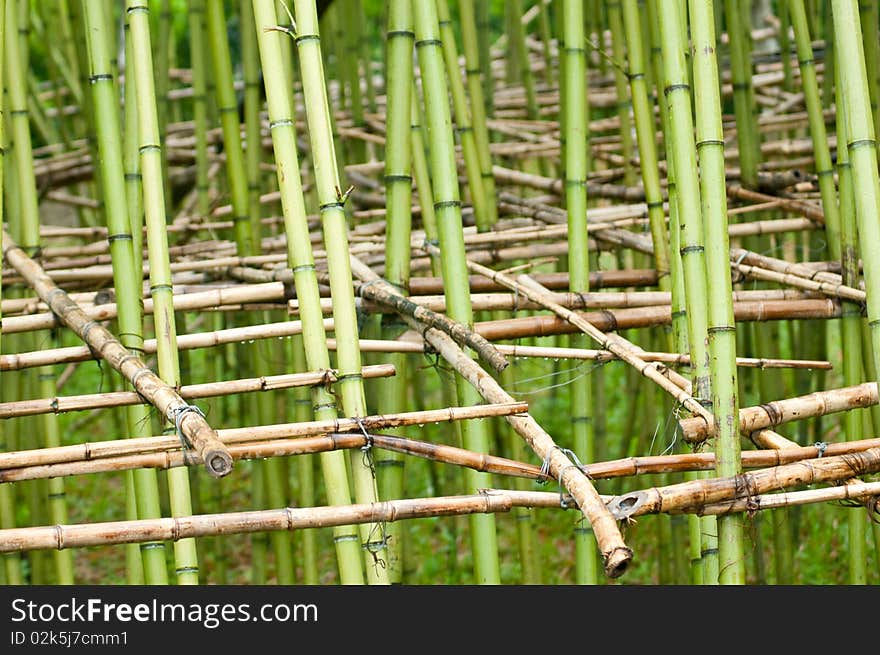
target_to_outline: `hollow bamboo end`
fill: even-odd
[[[605,572],[608,578],[618,578],[626,571],[633,556],[633,551],[627,547],[617,547],[609,554],[605,560]]]
[[[205,467],[209,474],[216,478],[224,477],[232,471],[233,467],[233,461],[228,451],[222,450],[215,450],[211,449],[203,453],[203,460],[205,463]]]

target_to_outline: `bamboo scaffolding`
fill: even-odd
[[[50,277],[43,272],[39,265],[17,246],[8,233],[3,232],[3,255],[29,282],[38,295],[52,308],[53,314],[69,327],[99,355],[127,379],[142,397],[153,405],[176,426],[179,432],[200,454],[209,473],[215,477],[221,477],[231,472],[232,462],[224,445],[217,439],[216,432],[209,425],[200,411],[192,411],[192,407],[170,386],[165,383],[136,356],[131,354],[106,328],[94,321],[56,285]]]

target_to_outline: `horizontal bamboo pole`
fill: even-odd
[[[189,400],[252,392],[270,391],[295,387],[331,384],[337,382],[337,373],[331,369],[326,371],[276,375],[182,386],[178,391],[182,398]],[[119,391],[102,393],[6,402],[0,403],[0,419],[51,413],[61,413],[99,408],[118,407],[144,403],[144,399],[137,392]],[[363,366],[362,377],[368,379],[392,376],[396,373],[394,365],[388,364]]]
[[[651,269],[631,269],[624,270],[590,271],[590,288],[594,289],[618,287],[627,287],[654,286],[657,282],[656,270]],[[443,292],[443,283],[441,277],[420,276],[411,278],[409,292],[411,296],[417,296],[431,294],[439,294]],[[541,284],[552,290],[567,290],[569,286],[569,279],[567,271],[560,273],[536,273],[532,276]],[[480,275],[469,276],[470,291],[474,293],[504,290],[503,286]]]
[[[284,301],[288,295],[282,282],[271,282],[266,284],[232,286],[194,293],[173,295],[174,310],[189,311],[214,307],[271,301]],[[52,312],[23,316],[17,316],[5,318],[2,325],[2,333],[6,334],[45,329],[51,329],[59,326],[59,317]],[[81,311],[88,320],[97,321],[108,320],[117,317],[118,309],[116,303],[105,303],[100,305],[96,305]],[[144,314],[151,314],[153,310],[153,302],[150,298],[143,300]]]
[[[550,292],[548,298],[557,304],[571,310],[613,309],[665,305],[671,302],[671,292],[655,291],[636,291],[634,292]],[[511,311],[544,309],[543,305],[527,298],[518,293],[475,293],[470,295],[473,310],[502,310]],[[813,298],[817,296],[800,291],[788,289],[757,289],[733,291],[733,298],[735,302],[766,300],[788,300]],[[416,304],[437,313],[446,312],[446,303],[444,295],[409,296],[409,299]],[[380,304],[367,300],[360,304],[360,310],[373,313],[385,311]],[[332,313],[332,298],[321,298],[321,307],[323,314]],[[299,309],[299,301],[291,298],[288,302],[288,312],[297,316]]]
[[[584,470],[593,479],[625,477],[645,474],[672,473],[705,470],[710,471],[715,469],[715,454],[710,452],[652,456],[637,456],[582,465]],[[818,446],[800,446],[796,444],[785,448],[770,448],[758,450],[745,450],[740,453],[743,468],[770,467],[814,458],[820,453],[826,456],[847,454],[880,447],[880,437],[855,441],[822,444]]]
[[[382,430],[391,428],[515,414],[527,411],[528,403],[514,401],[466,407],[456,407],[360,417],[224,429],[218,430],[218,436],[224,444],[232,445],[318,435],[329,433],[340,433],[364,430]],[[180,441],[174,436],[152,436],[86,443],[48,448],[7,452],[0,452],[0,470],[16,469],[21,467],[94,460],[140,454],[180,450]]]
[[[661,487],[655,487],[622,494],[614,498],[609,504],[612,513],[619,521],[638,515],[663,512],[694,512],[707,505],[747,501],[754,496],[795,486],[846,480],[880,470],[880,448],[876,447],[862,451],[827,457],[820,457],[746,472],[732,477],[699,479]]]
[[[445,463],[471,468],[481,472],[546,481],[548,476],[538,466],[451,446],[435,444],[411,439],[358,432],[349,434],[339,433],[236,445],[229,446],[229,451],[234,460],[248,460],[321,453],[335,450],[359,448],[363,450],[375,447]],[[13,482],[144,468],[166,469],[202,464],[198,454],[187,451],[175,450],[98,459],[19,467],[14,469],[0,470],[0,482]]]
[[[558,347],[525,346],[514,344],[496,344],[495,346],[502,354],[513,357],[594,360],[600,363],[619,359],[613,352],[606,350]],[[736,362],[738,366],[754,368],[788,368],[828,370],[834,368],[830,361],[824,360],[804,360],[737,357]],[[384,340],[360,339],[360,349],[365,352],[403,353],[426,353],[425,344],[414,341]],[[644,351],[640,350],[638,355],[646,361],[655,361],[673,365],[690,366],[690,358],[688,354]],[[328,347],[333,351],[336,347],[336,339],[327,339]]]
[[[0,552],[19,552],[33,550],[75,548],[166,540],[176,541],[184,538],[325,527],[382,521],[387,522],[418,518],[506,512],[515,507],[554,509],[570,509],[574,502],[570,496],[549,492],[485,489],[481,493],[471,495],[395,500],[359,505],[277,509],[168,518],[72,525],[41,526],[0,530]],[[861,498],[880,495],[880,482],[857,483],[824,489],[759,495],[725,504],[708,504],[696,510],[700,514],[736,512],[749,512],[783,506]],[[602,500],[608,502],[609,498],[603,495]]]
[[[301,321],[284,321],[275,323],[260,324],[207,332],[178,335],[178,350],[187,350],[210,347],[237,342],[242,343],[256,339],[279,338],[300,334],[302,330]],[[83,361],[97,358],[86,346],[74,346],[15,354],[0,355],[0,371],[17,370],[50,364]],[[157,345],[155,339],[146,339],[144,343],[144,354],[155,354]],[[324,331],[332,331],[334,326],[332,318],[323,320]]]
[[[168,518],[134,520],[75,525],[60,525],[0,530],[0,552],[73,548],[154,541],[176,541],[184,538],[326,527],[366,523],[391,522],[405,519],[485,513],[507,512],[515,506],[513,498],[520,498],[520,506],[533,506],[537,498],[508,495],[504,492],[489,491],[473,495],[395,500],[343,506],[326,506],[307,508],[286,508]],[[541,500],[560,506],[560,495],[547,493]]]
[[[90,318],[54,282],[12,239],[4,230],[3,235],[3,256],[27,280],[34,290],[52,309],[54,315],[69,327],[103,359],[127,379],[144,399],[159,410],[164,417],[175,426],[181,437],[181,443],[185,438],[200,455],[208,472],[215,477],[225,476],[232,471],[232,460],[225,445],[219,441],[216,431],[209,425],[200,410],[186,402],[173,387],[169,386],[136,356],[132,354],[104,327]]]
[[[840,317],[840,304],[834,299],[808,299],[804,300],[740,302],[734,304],[734,314],[737,322],[750,321],[815,319],[823,318],[827,319]],[[534,316],[521,318],[495,320],[475,323],[474,329],[490,341],[561,334],[568,334],[578,331],[573,325],[556,316]],[[671,311],[669,306],[647,307],[584,313],[582,317],[604,332],[634,328],[654,327],[671,324]]]
[[[874,405],[878,403],[877,382],[867,382],[861,384],[829,390],[820,391],[792,398],[778,400],[740,409],[740,430],[743,435],[748,435],[757,430],[790,422]],[[679,420],[684,439],[690,443],[698,443],[713,436],[714,427],[708,425],[699,417]]]
[[[844,501],[850,500],[867,507],[869,514],[880,514],[880,481],[867,482],[857,479],[826,488],[758,495],[745,499],[740,499],[730,502],[705,505],[693,513],[701,515],[717,515],[741,512],[753,513],[757,511],[823,502]]]

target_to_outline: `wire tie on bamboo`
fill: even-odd
[[[812,444],[817,448],[818,454],[818,458],[822,458],[824,455],[828,445],[825,441],[819,441]]]
[[[372,454],[373,440],[372,436],[367,431],[362,417],[356,416],[353,419],[361,431],[365,439],[365,443],[360,449],[363,454],[363,462],[364,466],[369,468],[374,479],[376,478],[376,473]]]
[[[192,447],[187,438],[183,433],[181,426],[182,417],[188,412],[195,412],[205,419],[205,415],[199,407],[189,404],[184,404],[170,409],[168,413],[168,418],[174,422],[176,433],[180,441],[183,452]]]

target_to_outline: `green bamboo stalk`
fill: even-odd
[[[863,44],[868,81],[870,102],[873,118],[875,134],[880,134],[880,20],[877,0],[859,0],[859,8],[861,28],[863,33]]]
[[[786,2],[779,2],[777,8],[777,16],[780,23],[778,37],[783,73],[782,89],[791,93],[794,87],[791,57],[791,43],[789,31],[791,26],[791,22],[790,13]]]
[[[613,71],[617,101],[616,110],[619,122],[619,128],[621,140],[621,154],[623,158],[624,175],[623,182],[628,186],[635,184],[636,174],[633,164],[634,147],[632,134],[633,130],[633,122],[631,114],[633,104],[630,94],[630,84],[628,80],[632,80],[633,72],[627,69],[627,59],[624,46],[626,41],[620,0],[608,0],[606,4],[608,19],[612,42],[612,55],[614,62]],[[642,168],[647,165],[643,161]]]
[[[253,220],[249,215],[248,182],[240,133],[237,104],[233,82],[231,59],[226,29],[226,19],[222,0],[206,0],[205,4],[207,25],[216,95],[216,102],[222,124],[226,165],[226,179],[229,186],[235,235],[239,256],[248,256],[256,254],[259,242],[255,240],[258,234],[254,229]]]
[[[69,523],[65,490],[64,478],[51,478],[45,486],[48,492],[47,501],[51,523],[58,525],[63,525]],[[55,565],[55,583],[62,585],[74,585],[73,559],[71,550],[60,550],[52,554]],[[43,417],[43,442],[46,447],[56,447],[61,445],[61,440],[58,417],[48,414]],[[41,395],[55,393],[56,374],[54,367],[40,367],[38,375]],[[53,345],[57,344],[57,337],[53,337],[52,341]]]
[[[562,8],[562,49],[565,62],[561,88],[562,112],[561,121],[565,127],[563,139],[564,147],[565,204],[567,213],[569,256],[569,285],[572,292],[589,292],[589,262],[586,213],[587,208],[585,147],[578,147],[587,142],[586,114],[584,107],[586,96],[586,53],[584,45],[584,20],[582,3],[577,0],[564,0]],[[594,434],[592,422],[592,401],[591,380],[589,376],[580,376],[571,383],[570,406],[572,410],[572,434],[575,452],[583,462],[592,462],[594,454]],[[591,530],[579,525],[575,527],[576,567],[575,580],[577,584],[597,584],[599,575],[595,538]],[[570,339],[571,347],[586,347],[587,336],[578,334]]]
[[[475,0],[463,0],[459,5],[459,17],[461,26],[463,50],[465,59],[467,90],[470,101],[471,120],[476,139],[486,203],[487,223],[491,226],[498,221],[498,213],[496,201],[495,178],[492,172],[492,159],[489,147],[490,140],[486,120],[486,100],[484,96],[483,74],[480,49],[480,35],[478,31],[475,6]]]
[[[657,160],[653,108],[649,101],[643,50],[643,35],[640,28],[639,9],[636,0],[624,0],[622,8],[622,16],[626,34],[630,91],[636,130],[642,180],[644,187],[654,249],[654,265],[658,273],[658,285],[661,290],[670,291],[668,252],[665,245],[668,241],[668,236]]]
[[[317,279],[310,242],[296,147],[295,123],[291,95],[287,90],[284,71],[279,69],[277,62],[281,61],[281,39],[287,36],[278,32],[273,0],[254,0],[253,5],[280,193],[285,224],[288,264],[293,271],[297,296],[300,300],[300,319],[303,324],[303,337],[306,360],[310,370],[331,368],[326,345]],[[351,526],[341,526],[333,530],[340,579],[341,584],[364,584],[364,568],[357,529]],[[351,502],[344,453],[334,452],[320,455],[328,504],[345,505]],[[337,417],[334,397],[325,388],[315,388],[313,392],[314,413],[318,420]]]
[[[124,91],[124,101],[123,159],[127,214],[130,225],[129,232],[132,238],[131,247],[133,271],[141,271],[137,278],[142,284],[144,223],[143,197],[138,134],[138,112],[134,76],[130,75],[126,79]],[[124,23],[125,60],[127,72],[131,70],[134,56],[128,21]],[[141,318],[141,334],[143,330],[143,318]]]
[[[820,100],[813,53],[803,0],[791,0],[788,4],[795,36],[798,60],[809,120],[816,174],[818,178],[823,208],[826,238],[832,259],[837,260],[841,258],[839,233],[840,229],[840,221],[833,175],[834,171],[827,139],[822,105]],[[825,72],[825,79],[834,79],[830,72]]]
[[[5,5],[5,68],[11,136],[14,146],[13,150],[14,164],[16,170],[14,191],[19,199],[18,214],[8,216],[12,226],[17,226],[21,247],[31,255],[40,252],[39,215],[36,181],[33,169],[33,155],[27,103],[26,77],[27,73],[27,25],[22,20],[22,7],[13,2]],[[54,480],[52,485],[43,484],[30,486],[32,503],[31,508],[35,515],[42,512],[43,499],[50,498],[49,508],[53,518],[65,518],[65,505],[63,497],[63,482]],[[55,575],[59,584],[73,584],[72,558],[68,555],[64,557],[55,557]],[[36,431],[56,444],[61,441],[56,415],[42,421],[42,430]],[[37,371],[39,389],[54,383],[53,366],[44,366]],[[44,582],[42,567],[38,566],[30,579],[33,584]],[[45,331],[31,338],[42,340],[49,336]]]
[[[691,358],[692,395],[705,405],[711,403],[708,343],[708,318],[704,309],[708,304],[708,293],[706,285],[703,230],[691,107],[691,96],[685,60],[682,21],[684,17],[677,11],[664,11],[658,6],[658,20],[664,68],[664,87],[670,123],[667,135],[667,156],[674,165],[677,202],[678,232],[685,305],[687,314],[688,351]],[[699,531],[691,526],[691,536],[701,536],[702,584],[716,584],[718,575],[717,522],[713,517],[701,517]]]
[[[859,243],[863,262],[867,303],[867,318],[871,333],[875,370],[880,369],[880,260],[872,251],[880,241],[880,223],[875,219],[880,213],[880,180],[878,176],[877,148],[871,114],[865,60],[862,50],[861,30],[855,0],[842,0],[833,4],[834,34],[838,57],[847,64],[840,67],[841,77],[839,83],[846,112],[847,147],[851,169]]]
[[[241,43],[245,82],[245,125],[247,144],[247,155],[246,162],[236,158],[239,169],[234,171],[228,168],[227,176],[234,174],[245,178],[248,184],[245,199],[233,200],[233,212],[244,204],[250,228],[251,244],[244,241],[243,231],[237,234],[236,240],[239,251],[250,248],[256,253],[260,251],[260,229],[261,207],[259,202],[261,145],[259,110],[259,69],[253,8],[249,0],[243,0],[241,5],[242,27]],[[264,483],[266,487],[266,499],[271,507],[284,507],[287,503],[283,480],[282,460],[275,458],[254,462],[256,468],[263,469],[262,475],[255,475],[254,485]],[[274,551],[278,583],[284,585],[293,584],[294,567],[292,557],[292,543],[290,534],[274,532],[268,535]],[[271,395],[261,394],[254,406],[259,424],[270,423],[274,414]],[[257,354],[252,360],[254,376],[264,376],[270,374],[264,341],[256,346]],[[268,312],[263,312],[262,322],[271,322]],[[224,58],[228,58],[228,43],[226,45]],[[220,86],[228,86],[227,95],[232,87],[231,83]],[[235,131],[240,131],[236,120]]]
[[[385,278],[404,293],[408,293],[410,272],[410,254],[412,177],[411,112],[413,81],[413,33],[411,0],[392,0],[388,4],[386,54],[386,111],[385,188],[387,201]],[[408,393],[407,371],[409,358],[401,354],[394,354],[390,360],[398,373],[377,385],[377,410],[381,413],[402,411],[407,407]],[[384,498],[403,498],[404,484],[404,459],[401,454],[383,450],[375,456],[380,495]],[[391,524],[386,529],[388,540],[388,576],[391,583],[402,583],[403,569],[404,532],[400,524]],[[405,326],[389,315],[383,319],[382,336],[386,339],[395,339]]]
[[[192,74],[193,98],[193,117],[196,148],[196,178],[195,187],[197,195],[197,211],[200,216],[206,216],[210,209],[208,170],[207,129],[207,74],[205,56],[207,49],[204,30],[205,11],[204,0],[196,0],[189,3],[188,14],[188,27],[190,62]]]
[[[421,211],[421,221],[427,239],[436,242],[439,238],[432,191],[424,136],[420,119],[420,108],[415,82],[412,86],[410,120],[410,133],[412,164],[412,171]],[[436,258],[431,259],[432,276],[440,276],[440,265]]]
[[[304,530],[300,532],[301,544],[301,557],[303,573],[302,583],[308,585],[319,585],[318,543],[316,530]],[[297,456],[296,474],[298,485],[299,506],[306,507],[315,506],[314,455]],[[297,422],[304,422],[311,419],[311,405],[308,388],[303,387],[293,388],[294,404],[294,417]],[[290,340],[290,361],[294,372],[306,371],[307,367],[302,335],[294,335]]]
[[[141,300],[142,274],[135,264],[132,229],[124,179],[117,86],[112,71],[106,36],[107,31],[106,16],[99,3],[85,2],[82,10],[89,42],[89,67],[93,105],[101,117],[96,123],[97,150],[100,158],[98,163],[103,193],[103,205],[114,274],[114,288],[118,306],[119,341],[135,355],[143,355],[143,314]],[[156,518],[160,516],[157,488],[158,484],[155,472],[144,470],[126,474],[127,493],[135,494],[127,499],[127,509],[134,513],[128,518]],[[141,553],[139,549],[126,549],[132,577],[137,576],[135,562],[140,562],[140,577],[152,583],[164,583],[167,579],[164,545],[160,544]],[[148,414],[144,407],[126,407],[128,433],[132,436],[149,436]],[[143,514],[138,513],[137,495],[145,496],[142,502]],[[145,558],[147,566],[146,577],[143,568]]]
[[[294,4],[297,23],[297,49],[299,57],[312,157],[330,279],[331,296],[333,300],[334,329],[337,340],[337,359],[340,375],[337,385],[342,401],[343,411],[349,416],[364,416],[366,411],[363,383],[360,372],[362,366],[348,246],[347,221],[344,209],[345,198],[341,192],[330,122],[330,112],[323,72],[317,14],[314,0],[297,0]],[[387,584],[387,544],[382,524],[363,524],[360,529],[364,544],[367,579],[370,584]],[[375,473],[370,457],[360,457],[358,452],[349,460],[357,502],[374,502],[377,496]]]
[[[360,64],[360,34],[363,26],[356,20],[350,20],[337,15],[344,39],[344,66],[345,80],[348,90],[348,108],[350,112],[353,126],[357,128],[365,128],[363,91],[361,87]],[[353,161],[364,161],[366,157],[366,151],[365,142],[359,139],[352,139],[348,145],[348,151],[349,159]],[[359,10],[359,0],[336,0],[345,17],[357,16]]]
[[[0,485],[0,529],[14,528],[16,524],[15,517],[15,510],[14,489],[11,484]],[[21,559],[18,553],[10,553],[3,558],[3,568],[6,585],[22,585]],[[6,171],[4,147],[0,147],[0,197],[5,198],[4,190],[4,183]],[[7,114],[4,106],[0,103],[0,145],[5,147],[5,128],[7,121]],[[12,450],[7,440],[7,431],[5,423],[0,423],[0,450]],[[0,89],[4,89],[5,63],[5,47],[0,47]],[[0,24],[0,44],[6,44],[6,23],[4,19]],[[0,0],[0,16],[6,16],[6,0]],[[0,223],[3,223],[5,203],[0,201]],[[2,280],[0,280],[0,296],[2,296]],[[7,94],[3,93],[1,97],[5,100]],[[0,352],[2,352],[2,343],[0,343]],[[4,384],[0,384],[0,389],[4,388]],[[0,244],[2,244],[2,236],[0,236]]]
[[[437,9],[444,60],[446,65],[447,78],[453,102],[453,115],[461,146],[465,167],[466,179],[478,231],[485,231],[491,228],[491,221],[487,207],[488,202],[482,175],[485,168],[481,163],[470,113],[470,109],[460,72],[458,51],[452,26],[452,21],[447,0],[437,0]]]
[[[449,317],[469,327],[473,322],[462,229],[461,208],[447,88],[439,39],[439,25],[434,0],[415,0],[414,5],[414,22],[416,45],[424,94],[424,107],[430,147],[430,161],[435,214],[437,220],[445,298]],[[494,516],[471,516],[469,520],[471,530],[476,582],[480,584],[497,584],[501,581]],[[485,423],[469,422],[461,428],[464,448],[480,452],[488,452],[488,435]],[[480,396],[465,379],[456,377],[459,405],[479,404]],[[464,473],[467,489],[485,488],[490,483],[490,475],[469,470]]]
[[[157,356],[159,377],[174,388],[180,384],[176,328],[172,300],[172,289],[165,216],[165,197],[162,173],[162,150],[158,128],[156,99],[153,75],[153,65],[150,41],[149,8],[144,0],[128,0],[126,8],[133,48],[132,68],[138,107],[138,130],[144,206],[146,222],[151,294],[156,310],[153,317],[157,342]],[[178,584],[199,584],[199,568],[195,539],[188,538],[174,543],[175,570]],[[173,516],[186,516],[192,514],[188,471],[184,468],[168,471],[167,476],[171,512]],[[174,427],[168,427],[165,432],[174,434]]]
[[[858,243],[855,218],[855,203],[848,149],[839,147],[837,162],[840,197],[841,219],[838,249],[841,255],[841,276],[844,284],[859,284]],[[844,386],[862,383],[862,362],[863,356],[861,344],[862,321],[861,308],[858,303],[844,302],[841,316],[842,363]],[[865,519],[861,512],[850,512],[848,519],[848,536],[849,552],[848,583],[863,585],[867,583]],[[846,114],[847,107],[842,98],[842,90],[839,83],[836,87],[837,102],[836,121],[836,133],[840,143],[848,143]],[[847,441],[858,439],[862,429],[862,412],[850,411],[844,415],[844,429]],[[838,58],[835,70],[837,79],[843,77],[840,68],[845,64]]]
[[[730,476],[741,474],[738,389],[736,363],[736,329],[733,312],[726,199],[724,152],[719,75],[715,52],[716,46],[713,11],[711,2],[689,2],[693,53],[697,152],[700,164],[701,206],[706,247],[705,260],[706,276],[712,280],[713,292],[708,298],[708,339],[713,416],[717,431],[715,446],[717,475]],[[737,514],[718,518],[720,584],[745,584],[744,550],[742,518]]]
[[[724,9],[729,40],[731,75],[734,93],[734,106],[740,169],[740,181],[742,185],[751,188],[757,188],[758,178],[758,167],[760,162],[759,137],[756,127],[758,122],[755,120],[752,78],[752,66],[748,51],[751,38],[748,21],[748,5],[734,0],[724,0]]]
[[[475,23],[477,28],[480,75],[482,87],[485,115],[492,115],[494,102],[494,79],[491,68],[490,33],[491,26],[489,19],[489,0],[474,0]]]

